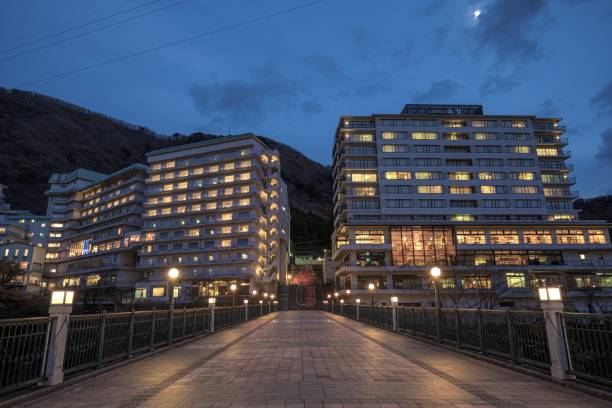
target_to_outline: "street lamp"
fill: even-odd
[[[374,298],[373,294],[375,289],[375,285],[373,283],[369,283],[368,286],[368,290],[371,291],[372,295],[371,296],[371,305],[373,308],[374,304]]]
[[[440,268],[436,266],[435,266],[431,268],[430,273],[432,277],[434,285],[434,294],[435,306],[436,310],[439,310],[440,306],[439,295],[439,279],[442,273]]]
[[[175,290],[174,283],[178,280],[180,273],[178,269],[174,267],[168,270],[167,275],[170,281],[170,309],[173,310],[174,308],[174,294]]]
[[[258,292],[256,291],[258,290],[253,290],[252,293],[253,296],[256,296]]]
[[[232,293],[232,305],[234,308],[235,304],[235,292],[237,288],[236,284],[232,284],[230,287],[230,289]]]

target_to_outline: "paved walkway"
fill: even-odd
[[[146,407],[241,408],[245,407],[272,408],[357,408],[452,407],[456,408],[483,407],[519,408],[524,407],[560,408],[573,407],[604,408],[612,404],[551,383],[510,371],[469,357],[343,318],[314,311],[274,313],[273,314],[150,357],[58,391],[26,406],[51,408],[60,407]]]

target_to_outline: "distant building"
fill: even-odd
[[[275,291],[278,282],[285,280],[288,266],[289,216],[287,188],[281,177],[279,154],[256,136],[249,134],[222,138],[152,151],[147,156],[148,170],[146,184],[144,222],[142,233],[144,241],[140,256],[139,268],[148,277],[136,285],[136,299],[143,301],[167,301],[169,294],[167,272],[173,266],[180,270],[180,302],[192,302],[201,297],[219,297],[219,303],[227,302],[231,297],[230,286],[237,285],[236,297],[246,296],[252,291]]]
[[[406,105],[401,114],[381,114],[341,117],[336,131],[333,153],[334,205],[333,261],[338,287],[351,289],[354,297],[374,296],[377,303],[389,303],[389,295],[397,295],[401,304],[418,305],[432,304],[430,269],[433,265],[442,268],[443,302],[449,306],[535,305],[535,289],[542,286],[562,286],[568,296],[579,308],[612,309],[612,248],[606,222],[578,221],[572,202],[579,194],[571,188],[575,181],[571,174],[573,167],[566,162],[570,156],[560,119],[520,115],[484,115],[481,105]],[[367,290],[370,283],[374,284],[375,290]]]
[[[50,179],[50,187],[47,193],[49,200],[47,214],[50,220],[50,231],[45,270],[52,287],[70,287],[78,290],[79,302],[95,304],[106,303],[114,304],[130,302],[133,298],[134,282],[142,278],[142,272],[136,269],[137,248],[140,243],[146,165],[135,164],[109,175],[80,169],[68,174],[53,174]]]
[[[13,210],[5,199],[4,192],[5,186],[0,185],[0,261],[6,265],[12,265],[11,271],[17,269],[17,272],[6,278],[5,286],[21,288],[29,292],[38,292],[45,286],[42,276],[45,253],[48,236],[48,217],[32,214],[27,211]]]

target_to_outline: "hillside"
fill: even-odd
[[[169,136],[157,134],[143,127],[135,126],[57,99],[34,93],[8,90],[0,88],[0,183],[7,186],[7,200],[16,209],[26,209],[36,213],[44,213],[46,206],[45,192],[49,177],[54,172],[68,172],[81,167],[105,173],[110,173],[136,162],[144,162],[146,152],[158,148],[223,136],[200,133],[189,135],[176,134]],[[329,246],[331,230],[332,196],[331,169],[311,160],[291,147],[268,138],[263,138],[280,152],[283,177],[288,185],[292,219],[292,238],[297,248],[310,248],[319,250]]]

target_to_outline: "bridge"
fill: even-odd
[[[9,402],[11,406],[59,408],[70,407],[173,407],[228,408],[241,407],[282,408],[371,408],[434,407],[438,408],[501,407],[507,408],[536,407],[612,407],[612,401],[601,398],[607,392],[586,392],[577,383],[572,387],[559,385],[550,380],[546,372],[526,369],[520,372],[501,361],[454,350],[448,345],[440,345],[387,330],[384,310],[379,314],[365,307],[359,322],[355,320],[354,310],[328,312],[316,310],[262,313],[254,319],[230,324],[241,316],[227,314],[217,326],[218,330],[213,335],[196,336],[179,343],[180,337],[198,330],[198,322],[205,314],[177,312],[178,331],[171,330],[177,342],[171,347],[164,347],[103,368],[70,377],[61,385],[18,392]],[[135,316],[131,316],[130,335],[136,338],[139,330],[133,328]],[[411,313],[407,313],[403,323],[409,325]],[[66,350],[67,356],[72,352],[70,344]]]

